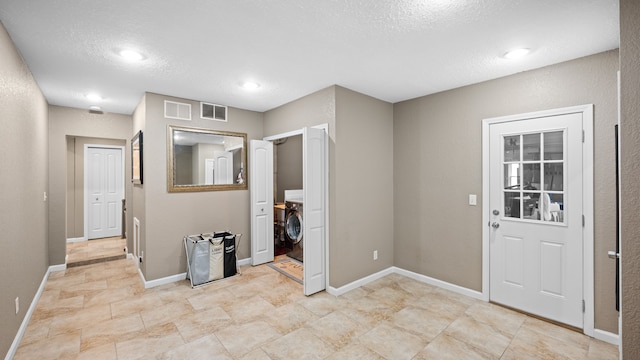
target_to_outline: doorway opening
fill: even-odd
[[[126,140],[121,140],[67,136],[67,168],[66,225],[67,231],[66,262],[68,267],[126,258],[127,249],[125,231],[124,201],[125,195],[124,178],[125,150]]]
[[[251,246],[252,264],[256,265],[273,262],[276,251],[276,242],[281,233],[284,233],[284,241],[280,241],[280,247],[285,249],[293,261],[305,261],[302,267],[304,295],[309,295],[323,290],[327,287],[328,198],[328,126],[307,128],[258,140],[252,140],[250,144],[252,182],[250,182],[251,198]],[[283,185],[283,181],[289,181],[285,170],[300,171],[299,162],[292,166],[286,167],[280,166],[276,172],[275,165],[278,161],[274,155],[274,141],[281,146],[289,142],[293,143],[296,136],[302,139],[301,169],[302,187],[299,182],[292,185]],[[282,160],[284,152],[279,148],[277,156]],[[291,151],[292,155],[300,156],[300,151]],[[284,210],[282,203],[278,204],[278,200],[284,201]],[[294,185],[296,189],[286,189]],[[292,249],[286,249],[287,243]]]

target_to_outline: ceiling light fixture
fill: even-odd
[[[104,99],[98,94],[94,93],[90,93],[86,95],[86,98],[90,100],[95,102],[96,101],[100,101]]]
[[[100,106],[93,105],[89,107],[89,110],[94,111],[100,111],[102,110]]]
[[[259,88],[260,86],[260,84],[253,82],[248,81],[243,83],[242,84],[241,86],[246,90],[255,90]]]
[[[134,62],[143,60],[144,56],[140,53],[136,51],[128,49],[120,50],[119,54],[121,57],[128,61]]]
[[[505,52],[507,53],[504,53],[503,57],[507,59],[515,59],[520,58],[526,55],[530,52],[530,48],[517,48],[519,49],[515,49]]]

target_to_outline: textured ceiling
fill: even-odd
[[[108,112],[131,114],[145,91],[259,111],[268,110],[328,86],[335,84],[390,102],[396,102],[617,48],[619,43],[618,0],[255,0],[113,0],[101,1],[79,0],[1,0],[0,18],[31,70],[50,104],[81,108],[98,105]],[[117,51],[124,48],[138,49],[147,57],[141,63],[128,63],[119,58]],[[533,52],[522,60],[506,60],[500,56],[513,47],[529,47]],[[246,91],[238,85],[247,80],[257,81],[262,86],[254,91]],[[105,99],[93,103],[84,96],[92,91],[101,94]]]

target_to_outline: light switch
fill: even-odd
[[[469,205],[474,206],[478,205],[477,204],[477,195],[475,194],[469,194],[469,199],[468,201]]]

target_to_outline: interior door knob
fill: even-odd
[[[608,251],[608,257],[612,259],[618,259],[620,256],[620,254],[615,251]]]
[[[493,222],[491,225],[494,229],[498,229],[500,226],[501,225],[497,222]]]

